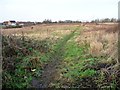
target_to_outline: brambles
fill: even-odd
[[[24,42],[22,38],[24,37],[6,36],[2,36],[2,44],[3,48],[2,52],[3,58],[3,78],[3,89],[4,87],[9,88],[19,88],[28,87],[29,84],[33,77],[36,76],[41,73],[40,70],[42,70],[43,67],[45,63],[42,62],[47,62],[48,59],[47,54],[49,52],[50,48],[50,46],[46,40],[40,41],[31,40],[25,37]]]

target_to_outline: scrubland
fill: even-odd
[[[116,24],[112,25],[106,25],[102,24],[98,25],[92,24],[88,24],[84,26],[80,24],[60,24],[62,25],[56,24],[50,25],[38,25],[30,27],[17,28],[11,29],[2,29],[2,50],[3,60],[2,64],[3,68],[3,73],[2,77],[3,81],[3,87],[14,88],[42,88],[46,87],[65,88],[79,88],[115,88],[120,88],[120,68],[118,58],[118,28]]]

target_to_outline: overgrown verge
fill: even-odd
[[[22,36],[24,37],[10,36],[2,36],[2,49],[3,61],[2,66],[3,70],[2,75],[2,87],[5,88],[25,88],[30,87],[30,83],[33,77],[39,77],[40,74],[42,69],[46,63],[49,57],[48,56],[50,55],[48,55],[50,51],[50,45],[49,40],[45,40],[41,41],[30,40],[29,38]]]
[[[73,88],[78,87],[90,87],[88,86],[92,87],[94,85],[95,87],[95,84],[88,83],[88,82],[83,79],[87,79],[90,80],[87,78],[90,78],[96,75],[96,70],[91,68],[86,68],[88,64],[89,65],[94,65],[97,59],[98,58],[93,58],[89,55],[85,53],[87,53],[87,50],[88,46],[86,45],[80,45],[82,46],[77,45],[74,41],[68,41],[65,46],[64,49],[65,47],[63,58],[64,58],[59,66],[58,70],[57,70],[59,74],[55,79],[56,79],[55,82],[51,83],[51,86],[54,87],[75,87]],[[82,81],[80,82],[82,83],[77,83],[81,81],[80,80],[84,80]],[[92,81],[91,79],[90,82]]]
[[[66,44],[64,48],[65,48],[62,62],[59,66],[57,70],[58,75],[55,78],[54,82],[52,82],[50,86],[52,87],[61,88],[61,87],[66,88],[106,88],[106,89],[110,88],[115,89],[119,89],[120,81],[119,76],[120,78],[120,72],[119,63],[115,62],[117,61],[115,56],[117,56],[116,53],[117,55],[116,49],[114,50],[110,57],[108,56],[100,56],[102,55],[96,56],[92,55],[89,51],[91,48],[90,43],[85,42],[80,44],[75,42],[75,40],[71,39]],[[115,44],[114,47],[116,47]],[[97,47],[92,48],[95,49],[95,48]],[[96,44],[97,46],[97,43]]]

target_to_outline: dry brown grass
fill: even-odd
[[[92,41],[90,44],[90,53],[94,56],[100,56],[101,54],[102,49],[103,51],[103,44],[100,42],[96,41]]]
[[[102,24],[104,25],[99,24],[101,25],[90,24],[89,26],[89,24],[83,27],[83,31],[80,35],[76,37],[76,41],[80,44],[84,44],[86,43],[90,45],[89,53],[94,56],[107,56],[105,55],[110,56],[116,49],[117,51],[118,34],[118,32],[116,32],[116,28],[115,27],[116,25],[106,25]],[[48,38],[52,40],[56,40],[63,37],[63,36],[68,34],[76,27],[81,25],[79,24],[58,24],[54,25],[54,24],[52,25],[41,25],[31,26],[34,28],[28,27],[21,28],[7,29],[3,29],[2,32],[4,35],[9,35],[22,36],[24,33],[24,36],[26,36],[30,38],[39,39],[44,39]]]
[[[106,56],[110,57],[112,53],[116,51],[117,49],[118,36],[118,32],[107,32],[109,29],[109,31],[114,30],[112,29],[116,30],[116,28],[114,29],[114,27],[116,26],[104,25],[99,26],[101,25],[92,25],[91,28],[89,25],[89,27],[87,26],[83,29],[86,29],[79,35],[80,36],[76,38],[76,41],[80,44],[84,44],[86,43],[90,45],[89,53],[94,56]],[[117,58],[116,55],[114,58],[118,59]]]
[[[103,25],[105,24],[101,25],[102,24],[98,25],[90,24],[89,26],[89,24],[83,27],[83,31],[80,35],[76,37],[76,41],[80,44],[84,44],[86,43],[90,45],[89,53],[94,56],[111,56],[112,53],[117,50],[118,34],[118,32],[116,32],[116,25],[108,25],[110,24]],[[4,35],[9,35],[22,36],[24,33],[24,36],[26,36],[30,38],[39,39],[44,39],[48,38],[52,40],[56,40],[63,37],[65,35],[69,34],[76,26],[80,26],[80,24],[60,24],[62,25],[56,24],[57,25],[52,24],[54,25],[41,25],[31,26],[34,28],[28,27],[21,28],[7,29],[3,29],[2,32]],[[115,55],[114,59],[116,57]]]
[[[39,25],[28,27],[19,28],[9,29],[2,29],[2,33],[5,35],[9,35],[22,36],[23,35],[33,39],[40,39],[38,40],[42,39],[40,40],[48,38],[52,40],[56,39],[61,38],[65,35],[69,34],[72,30],[70,29],[76,27],[76,25],[68,25],[70,24],[66,25],[56,25],[52,24],[54,25]],[[34,28],[31,28],[32,27]]]

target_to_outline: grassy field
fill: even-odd
[[[98,25],[92,24],[88,24],[84,26],[80,24],[53,24],[49,25],[38,25],[30,27],[17,28],[11,29],[2,29],[3,38],[2,39],[3,48],[2,52],[3,56],[3,87],[16,88],[46,88],[44,87],[67,88],[69,87],[74,88],[110,88],[120,88],[120,73],[118,57],[118,51],[117,53],[118,47],[117,48],[118,40],[118,32],[117,25],[106,25],[102,24]]]

